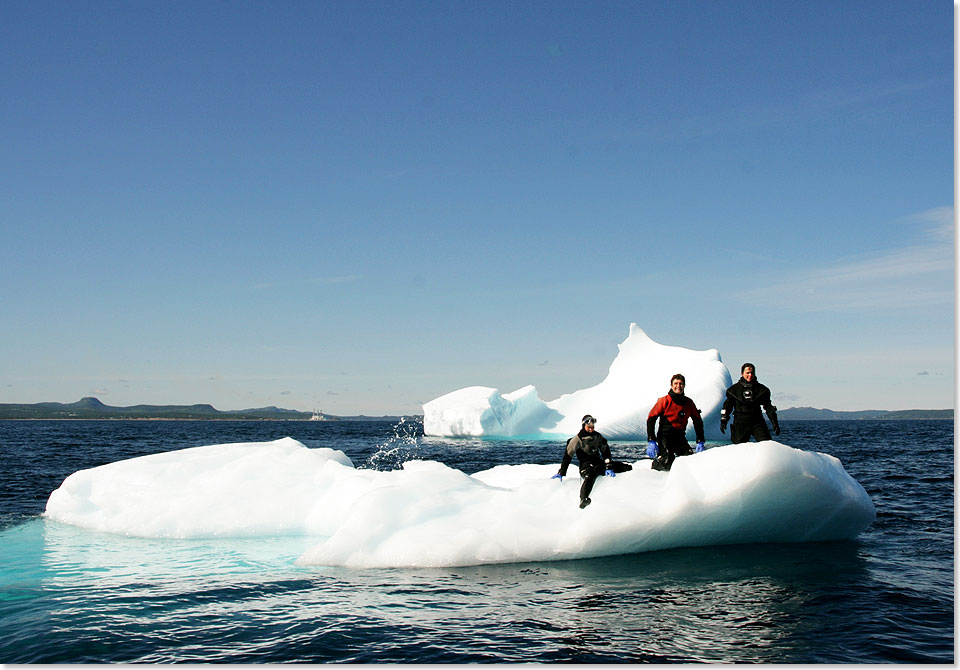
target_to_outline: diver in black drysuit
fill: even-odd
[[[597,477],[602,475],[615,476],[615,474],[632,470],[632,465],[612,460],[608,442],[600,433],[594,430],[596,419],[589,414],[582,417],[582,427],[578,434],[568,440],[566,446],[559,471],[553,478],[563,479],[574,454],[578,458],[580,474],[583,480],[580,491],[580,509],[584,508],[592,502],[589,496]]]
[[[721,411],[720,426],[724,433],[732,411],[734,415],[731,430],[731,440],[734,444],[748,442],[752,436],[757,441],[772,440],[771,436],[762,414],[762,409],[765,409],[776,435],[781,435],[776,409],[771,402],[771,393],[768,387],[758,382],[755,375],[755,365],[745,362],[741,368],[742,377],[728,389]]]

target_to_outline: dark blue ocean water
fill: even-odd
[[[438,460],[470,474],[500,464],[558,462],[563,445],[549,442],[425,439],[418,423],[372,422],[0,421],[0,663],[323,662],[406,663],[533,662],[954,663],[954,426],[950,421],[869,421],[783,422],[782,443],[835,455],[868,492],[877,507],[877,521],[855,541],[690,548],[598,559],[458,568],[367,570],[294,566],[293,561],[306,547],[302,538],[242,540],[146,540],[85,531],[40,519],[48,496],[71,472],[126,458],[192,446],[293,437],[308,446],[342,449],[358,467],[391,469],[412,458]],[[613,443],[614,455],[631,462],[639,457],[637,444]]]

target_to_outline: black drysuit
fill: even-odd
[[[580,474],[583,480],[580,492],[581,501],[588,498],[597,477],[604,475],[607,469],[617,473],[633,470],[631,465],[611,460],[611,454],[607,440],[597,431],[589,432],[582,428],[578,434],[568,440],[563,456],[559,472],[560,476],[566,476],[568,467],[574,454],[578,458]]]
[[[731,430],[731,441],[736,444],[749,441],[752,435],[757,441],[770,440],[771,436],[762,414],[762,408],[766,411],[776,434],[779,435],[780,430],[775,406],[771,404],[771,393],[768,387],[755,380],[749,383],[741,377],[737,382],[727,389],[725,398],[721,411],[721,428],[725,430],[732,409],[734,415]]]

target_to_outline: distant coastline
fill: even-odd
[[[273,407],[257,408],[239,410],[218,410],[208,404],[184,405],[140,405],[121,407],[107,405],[94,397],[85,397],[74,403],[45,402],[26,404],[0,403],[0,420],[236,420],[259,421],[309,421],[314,413]],[[780,419],[801,421],[848,420],[953,420],[954,409],[869,410],[841,411],[808,407],[792,407],[779,410],[778,415]],[[399,421],[405,415],[384,415],[380,416],[352,415],[348,416],[326,415],[330,421]],[[406,415],[406,418],[418,418],[422,415]]]
[[[47,402],[24,404],[0,403],[0,420],[215,420],[274,421],[310,421],[315,413],[274,407],[256,408],[240,410],[219,410],[208,404],[184,405],[140,405],[121,407],[107,405],[94,397],[85,397],[74,403]],[[365,415],[338,416],[326,414],[324,423],[340,421],[399,421],[404,416],[396,415],[369,416]]]
[[[808,407],[792,407],[778,411],[778,417],[787,420],[906,420],[925,419],[952,420],[954,416],[954,409],[870,410],[848,411],[838,411]]]

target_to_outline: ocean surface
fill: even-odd
[[[454,568],[365,570],[298,566],[293,563],[309,544],[308,538],[169,540],[132,538],[83,530],[40,518],[49,495],[72,472],[132,457],[201,445],[294,438],[308,446],[341,449],[357,466],[390,471],[409,459],[437,460],[470,474],[501,464],[559,463],[563,445],[555,442],[426,438],[417,422],[72,421],[0,421],[0,663],[275,663],[290,662],[421,663],[623,663],[954,663],[954,422],[920,421],[782,421],[781,443],[834,455],[872,497],[878,518],[856,541],[700,547],[594,559]],[[614,457],[632,462],[640,458],[640,444],[613,442]]]

